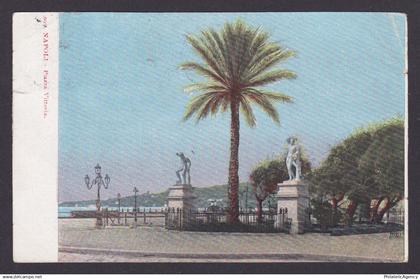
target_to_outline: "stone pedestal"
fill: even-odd
[[[282,208],[287,208],[287,218],[291,219],[290,233],[295,234],[300,233],[304,233],[306,227],[310,226],[309,213],[308,215],[309,203],[309,198],[308,185],[302,180],[293,180],[289,181],[285,181],[278,184],[278,193],[276,194],[278,211]],[[277,218],[280,223],[282,219],[279,211],[278,213],[280,218]],[[284,224],[277,224],[279,228]]]
[[[194,201],[196,197],[194,196],[193,191],[193,187],[190,185],[186,184],[182,184],[180,185],[175,185],[169,188],[169,193],[167,199],[167,207],[169,208],[182,209],[185,211],[194,208]]]
[[[186,184],[181,185],[175,185],[169,188],[169,193],[167,199],[168,214],[165,220],[165,227],[175,229],[181,229],[190,226],[191,210],[195,207],[194,204],[195,197],[193,193],[193,186]]]

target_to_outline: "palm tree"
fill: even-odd
[[[231,119],[230,132],[231,136],[230,143],[230,155],[228,185],[229,213],[228,223],[234,223],[239,222],[238,192],[239,181],[238,172],[239,131],[240,127],[240,111],[249,126],[253,128],[256,124],[256,119],[250,104],[254,104],[268,114],[274,122],[279,123],[279,115],[272,102],[292,102],[292,98],[284,94],[262,89],[261,87],[274,82],[285,79],[291,79],[297,77],[294,72],[284,69],[272,69],[275,65],[286,60],[296,54],[292,50],[285,48],[274,42],[268,42],[269,34],[258,28],[252,28],[239,19],[232,23],[226,23],[219,33],[211,28],[203,31],[198,35],[187,35],[186,39],[201,58],[203,63],[191,62],[185,62],[179,66],[184,70],[191,70],[200,75],[205,77],[205,81],[193,83],[186,87],[187,92],[197,91],[201,93],[191,98],[186,110],[183,120],[187,121],[195,114],[197,122],[219,111],[223,112],[230,110]]]

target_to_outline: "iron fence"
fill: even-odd
[[[387,223],[393,223],[397,224],[404,225],[405,215],[405,210],[402,208],[391,208],[386,214],[383,219]]]
[[[254,210],[240,210],[239,215],[239,223],[233,224],[228,224],[228,211],[225,209],[215,211],[211,210],[186,210],[171,208],[165,212],[165,228],[172,230],[200,231],[217,232],[289,232],[292,220],[287,217],[287,208],[280,208],[278,212],[272,211],[263,211],[259,217],[258,213]]]
[[[115,210],[110,210],[106,208],[101,211],[101,218],[102,216],[104,226],[117,226],[115,225],[127,226],[131,225],[135,223],[139,225],[145,225],[164,226],[165,212],[167,212],[163,209],[154,210],[150,209],[137,209]]]

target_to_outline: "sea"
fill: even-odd
[[[94,205],[89,205],[91,206],[83,207],[76,206],[74,207],[67,207],[59,206],[58,209],[58,218],[63,218],[70,217],[72,211],[91,211],[96,210],[96,206]],[[154,211],[158,211],[164,209],[164,207],[139,207],[139,211],[144,211],[142,210],[150,211],[148,210]],[[101,206],[103,207],[101,208],[107,208],[110,210],[118,210],[118,207]],[[128,210],[131,211],[133,210],[133,207],[122,207],[119,209],[126,211]]]

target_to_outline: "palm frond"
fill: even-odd
[[[242,37],[242,40],[237,51],[237,56],[239,60],[238,65],[236,70],[236,74],[238,77],[240,83],[243,79],[243,77],[247,71],[252,60],[254,55],[252,47],[253,47],[253,43],[257,34],[260,31],[257,29],[249,29],[244,32],[244,33]]]
[[[237,70],[240,58],[239,56],[238,49],[242,42],[242,33],[244,30],[244,24],[241,20],[237,20],[233,23],[227,22],[224,26],[221,34],[224,42],[226,54],[226,64],[230,79],[232,84],[236,84],[240,78],[237,76],[238,72]]]
[[[225,94],[225,95],[221,102],[221,112],[226,112],[229,106],[230,102],[230,96],[229,94]]]
[[[212,116],[216,115],[220,108],[223,111],[222,107],[225,102],[224,101],[225,97],[226,99],[226,95],[224,94],[220,94],[217,98],[213,103],[210,108],[211,114]]]
[[[210,28],[208,31],[208,33],[209,33],[216,44],[223,60],[224,66],[224,71],[227,72],[227,53],[225,43],[223,40],[222,36],[216,31],[214,29]]]
[[[249,70],[256,66],[260,61],[261,60],[274,52],[278,51],[282,48],[280,46],[274,43],[269,43],[266,41],[261,41],[258,40],[251,43],[253,44],[250,47],[250,60],[248,63],[246,70],[243,74],[243,78],[247,78]],[[256,36],[264,38],[266,37],[258,35]],[[265,35],[268,37],[268,34]]]
[[[269,99],[263,94],[259,94],[254,92],[249,91],[243,94],[243,95],[250,103],[254,103],[268,115],[274,122],[279,123],[280,123],[279,115],[277,111]]]
[[[242,96],[241,95],[240,106],[240,110],[245,119],[247,123],[250,127],[255,127],[256,125],[256,119],[250,104],[246,97]]]
[[[210,30],[205,30],[201,32],[202,36],[200,39],[201,43],[207,48],[211,50],[213,58],[215,59],[221,72],[224,77],[226,77],[226,68],[225,59],[226,59],[224,46],[222,41],[220,41],[220,37],[218,36],[217,32],[212,29],[208,29]]]
[[[216,73],[212,70],[203,65],[200,64],[195,62],[185,62],[180,65],[179,68],[183,70],[192,70],[198,74],[205,76],[215,81],[217,81],[221,83],[225,83],[225,81]]]
[[[255,35],[252,42],[250,46],[250,54],[253,56],[250,56],[254,59],[255,56],[262,47],[266,45],[269,38],[269,34],[266,32],[262,31],[262,29],[258,27],[258,28],[255,29]]]
[[[192,83],[184,87],[184,91],[188,93],[196,91],[206,92],[207,91],[218,91],[216,90],[225,91],[227,88],[225,86],[217,82],[213,82],[212,81],[208,82],[198,82]]]
[[[293,103],[293,98],[283,93],[277,92],[269,91],[262,89],[252,88],[248,88],[244,90],[244,94],[246,94],[249,92],[256,94],[260,94],[263,95],[271,101],[274,101],[286,103]]]
[[[202,37],[196,39],[193,35],[186,35],[187,40],[196,52],[201,56],[206,63],[218,76],[221,80],[225,80],[225,75],[223,71],[223,63],[221,66],[221,56],[217,47],[215,44],[212,44],[212,41]]]
[[[197,114],[208,101],[213,99],[214,95],[221,94],[217,91],[210,91],[212,92],[208,92],[192,97],[189,102],[186,109],[185,113],[183,117],[183,121],[185,121],[189,119],[195,114]]]
[[[246,87],[254,87],[266,85],[280,80],[287,79],[292,79],[296,78],[296,74],[292,71],[283,69],[278,69],[280,70],[274,70],[260,74],[255,77],[245,84]]]
[[[260,53],[259,57],[257,57],[252,61],[252,65],[244,76],[245,80],[249,80],[254,78],[263,72],[268,70],[277,64],[288,59],[289,58],[295,55],[294,51],[273,46],[274,47],[269,47]]]
[[[236,82],[240,82],[241,70],[242,66],[247,55],[249,50],[249,46],[252,40],[249,36],[251,31],[242,20],[238,19],[232,25],[233,34],[230,41],[233,51],[232,55],[233,61],[233,75]]]
[[[220,100],[224,97],[222,93],[218,93],[216,94],[212,94],[210,98],[208,98],[204,104],[197,110],[196,115],[196,122],[197,122],[205,118],[210,114],[214,115],[215,114],[216,114],[221,103]]]

